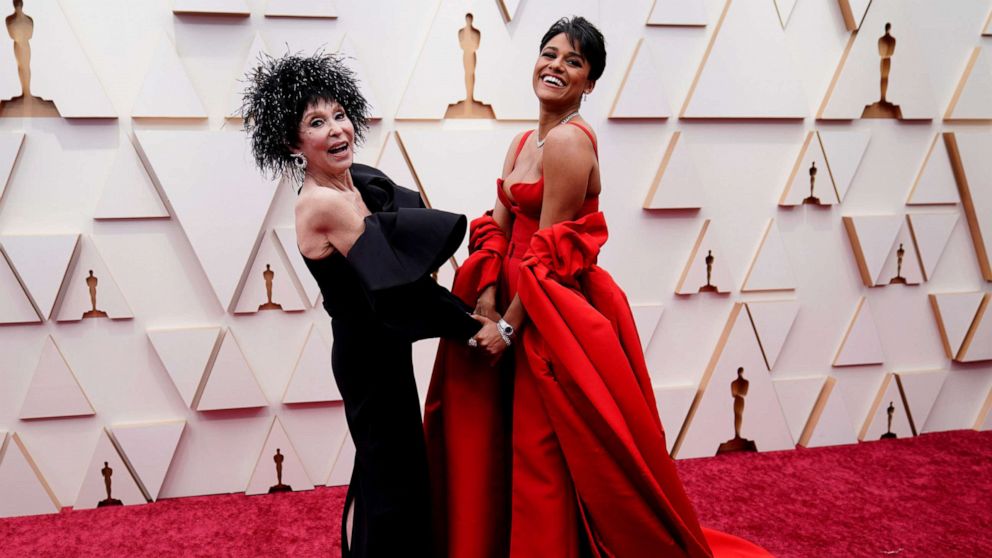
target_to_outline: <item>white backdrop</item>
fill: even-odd
[[[704,8],[706,26],[644,25],[653,9],[667,6],[666,0],[523,0],[506,23],[495,0],[343,0],[309,3],[336,11],[336,18],[265,18],[268,0],[245,0],[247,17],[172,13],[172,1],[58,0],[72,33],[61,42],[77,41],[118,118],[16,118],[0,114],[0,132],[26,134],[0,198],[0,244],[27,292],[0,268],[6,315],[23,314],[28,294],[37,302],[70,271],[51,319],[0,326],[0,432],[16,433],[61,505],[73,505],[82,489],[103,479],[87,473],[103,430],[126,424],[186,420],[181,437],[150,438],[132,450],[118,446],[147,486],[142,458],[167,469],[158,497],[245,491],[257,465],[268,475],[273,463],[261,452],[276,416],[304,469],[302,485],[340,482],[349,456],[340,402],[281,403],[312,326],[323,349],[310,347],[318,365],[330,339],[328,317],[310,300],[285,253],[267,233],[292,224],[293,191],[258,179],[232,139],[241,122],[224,119],[256,34],[273,53],[345,48],[354,56],[379,115],[358,160],[380,165],[399,181],[414,185],[393,133],[397,132],[421,187],[434,207],[476,215],[493,204],[495,183],[509,139],[534,124],[537,107],[528,81],[541,34],[561,15],[582,14],[602,29],[608,42],[608,67],[581,112],[598,132],[604,189],[601,201],[612,235],[599,262],[615,276],[635,306],[670,443],[676,441],[688,413],[683,445],[695,437],[726,441],[731,378],[755,334],[721,336],[736,302],[796,301],[795,323],[778,321],[758,337],[787,336],[771,369],[747,366],[756,405],[774,388],[783,410],[749,420],[745,437],[760,439],[787,421],[792,443],[807,429],[837,432],[821,443],[851,442],[886,410],[889,373],[902,375],[904,395],[919,432],[988,427],[992,360],[958,363],[947,358],[928,294],[988,292],[962,203],[928,207],[905,204],[937,133],[992,133],[992,105],[979,106],[983,119],[943,120],[975,47],[992,48],[992,37],[982,36],[992,0],[873,2],[852,46],[838,0],[796,0],[783,28],[779,14],[793,3],[755,0],[670,2]],[[929,280],[917,285],[864,286],[842,216],[935,213],[959,216]],[[842,202],[828,209],[777,205],[810,130],[870,132],[870,140]],[[52,337],[96,414],[21,420],[47,337]],[[163,360],[201,359],[188,381],[195,389],[218,333],[208,330],[204,351],[182,344],[159,355],[147,332],[203,327],[223,328],[236,342],[233,360],[218,359],[199,393],[185,399]],[[682,131],[676,152],[695,170],[702,191],[700,209],[642,209],[672,135]],[[475,98],[492,105],[499,120],[439,120],[447,106],[464,97],[458,30],[470,10],[481,33]],[[877,100],[877,39],[887,18],[897,39],[889,100],[931,118],[914,121],[857,119],[862,107]],[[770,217],[786,256],[771,263],[792,268],[793,288],[770,292],[740,292]],[[720,243],[715,266],[731,278],[725,294],[674,294],[705,220],[709,219],[703,250]],[[863,365],[832,365],[862,296],[875,322],[882,358]],[[85,271],[102,261],[98,300],[109,302],[117,289],[125,301],[120,318],[58,322],[59,304],[86,296]],[[260,297],[259,262],[272,256],[280,293],[309,302],[304,311],[234,314],[241,290]],[[43,32],[57,10],[26,0],[25,13],[34,16],[33,73],[59,75],[55,43]],[[49,251],[24,260],[13,254],[20,236],[81,233],[75,259]],[[964,162],[982,229],[989,236],[991,177],[973,160]],[[47,86],[57,106],[100,106],[100,94],[56,80]],[[623,102],[667,108],[668,118],[609,118],[619,91],[627,86]],[[228,397],[237,408],[259,388],[268,404],[246,409],[196,411],[196,399]],[[972,356],[992,352],[992,308],[969,349]],[[416,350],[420,386],[426,388],[435,344],[425,341]],[[6,461],[0,464],[0,494],[13,483],[35,482]],[[0,93],[20,90],[4,43]],[[821,105],[856,112],[853,120],[816,120]],[[807,423],[826,376],[838,387],[820,399],[819,423]],[[713,412],[703,393],[714,385],[726,402]],[[95,219],[111,200],[123,219]],[[971,324],[974,305],[946,319]],[[911,80],[931,88],[922,97],[901,85]],[[623,81],[636,46],[643,39],[638,64]],[[217,282],[222,274],[236,295],[227,300]],[[829,184],[829,171],[820,162],[816,185]],[[187,140],[170,132],[197,132],[198,149]],[[54,263],[32,276],[30,261]],[[975,64],[977,88],[990,67]],[[13,504],[1,507],[0,516],[25,512]],[[897,247],[885,237],[882,261]],[[680,174],[660,187],[679,188]],[[160,195],[167,217],[155,216]],[[20,446],[7,442],[6,459]],[[907,245],[907,266],[917,252]]]

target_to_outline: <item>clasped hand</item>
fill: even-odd
[[[495,298],[492,294],[486,293],[478,299],[477,304],[472,317],[482,324],[481,328],[472,339],[476,342],[476,346],[491,356],[494,362],[501,356],[508,346],[498,329],[497,322],[502,316],[495,310]]]

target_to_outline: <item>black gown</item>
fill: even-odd
[[[412,360],[412,341],[436,336],[465,341],[481,327],[469,314],[470,309],[429,275],[450,258],[465,236],[466,217],[425,208],[418,193],[399,187],[377,169],[356,163],[351,170],[353,180],[371,214],[365,220],[365,230],[345,258],[338,251],[320,260],[304,259],[321,290],[325,307],[333,322],[332,370],[343,399],[348,426],[357,451],[342,523],[342,549],[345,558],[430,556],[431,511],[425,442]],[[350,541],[346,536],[347,511],[351,502],[355,507]]]

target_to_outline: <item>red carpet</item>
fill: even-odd
[[[705,525],[754,540],[780,557],[992,557],[992,432],[960,431],[925,435],[917,438],[830,448],[679,461],[680,473]],[[67,512],[56,515],[0,520],[0,557],[54,556],[150,557],[193,556],[338,556],[340,512],[345,492],[343,488],[322,488],[307,492],[264,496],[224,495],[165,500],[146,506]]]

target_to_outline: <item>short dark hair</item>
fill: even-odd
[[[317,51],[313,55],[289,54],[276,58],[263,53],[259,58],[259,64],[244,77],[247,85],[243,94],[243,104],[240,111],[245,122],[244,127],[250,138],[253,155],[258,166],[263,172],[277,177],[287,172],[302,182],[304,172],[293,164],[291,154],[298,141],[300,121],[306,109],[319,101],[338,102],[354,126],[356,144],[362,143],[369,125],[370,105],[361,94],[357,78],[340,56]]]
[[[570,42],[576,47],[590,65],[589,79],[596,82],[601,76],[606,66],[606,53],[605,40],[602,34],[592,23],[580,16],[574,16],[570,18],[561,18],[554,23],[541,39],[540,48],[543,49],[551,39],[559,34],[564,33]]]

